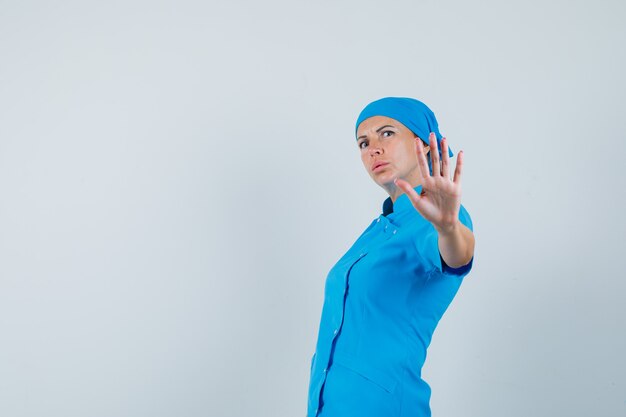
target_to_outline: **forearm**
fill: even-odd
[[[445,230],[437,230],[438,234],[438,247],[442,258],[447,265],[453,268],[457,268],[466,265],[473,258],[475,242],[473,232],[459,221],[455,225]]]

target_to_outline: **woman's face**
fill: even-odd
[[[420,139],[411,131],[397,120],[383,116],[374,116],[364,120],[357,128],[357,143],[365,169],[376,183],[387,190],[395,189],[394,178],[402,178],[414,186],[421,184],[421,175],[418,168],[417,155],[418,150],[417,143]],[[424,145],[424,153],[428,151],[429,147]]]

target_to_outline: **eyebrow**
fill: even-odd
[[[394,128],[395,128],[394,126],[390,125],[384,125],[376,130],[376,133],[378,133],[385,128],[389,127]],[[357,140],[364,138],[366,138],[366,135],[362,135],[358,137]]]

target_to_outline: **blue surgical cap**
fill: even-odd
[[[422,102],[412,98],[394,97],[387,97],[372,102],[365,107],[361,112],[357,120],[355,130],[355,135],[361,122],[368,118],[375,116],[385,116],[397,120],[405,126],[420,138],[427,146],[430,132],[434,132],[439,146],[439,151],[441,154],[441,143],[442,135],[440,134],[437,121],[433,112]],[[448,146],[449,156],[453,156],[452,150]]]

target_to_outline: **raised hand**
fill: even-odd
[[[432,223],[439,233],[450,232],[460,224],[458,219],[461,202],[461,178],[463,162],[463,151],[458,153],[453,179],[450,178],[448,147],[446,138],[441,139],[442,158],[440,163],[437,140],[434,133],[430,133],[429,137],[432,168],[432,175],[430,174],[428,164],[424,152],[424,146],[422,140],[417,140],[418,146],[417,152],[418,168],[422,177],[422,190],[420,196],[407,181],[400,179],[395,179],[394,183],[406,193],[415,209],[426,219]]]

